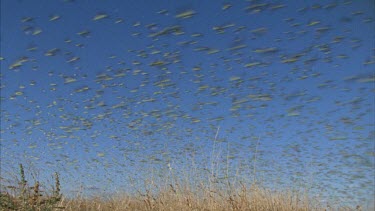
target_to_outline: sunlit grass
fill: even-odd
[[[275,210],[280,211],[299,210],[303,211],[316,210],[366,210],[358,206],[353,208],[347,207],[335,207],[325,204],[321,204],[318,199],[311,197],[307,191],[298,191],[292,188],[276,191],[265,188],[261,183],[254,180],[250,182],[241,181],[240,178],[226,177],[220,179],[209,171],[205,172],[199,171],[192,165],[189,172],[185,172],[185,176],[176,176],[173,169],[169,166],[164,175],[171,175],[173,176],[158,177],[152,176],[144,181],[144,188],[107,196],[99,194],[90,196],[76,195],[78,196],[63,196],[60,192],[60,181],[59,174],[55,173],[54,178],[54,183],[51,191],[43,190],[39,187],[49,187],[43,186],[36,180],[32,186],[25,178],[24,166],[20,165],[19,168],[17,182],[13,185],[3,186],[1,190],[0,210],[68,210],[75,211],[98,210],[108,211],[117,210],[216,210],[259,210],[270,211]],[[134,191],[136,194],[129,194]]]
[[[61,187],[59,174],[56,172],[53,176],[54,180],[51,190],[41,190],[41,187],[48,187],[48,184],[43,186],[34,178],[33,186],[26,179],[24,167],[21,163],[16,177],[12,180],[14,184],[4,183],[5,178],[1,177],[0,210],[32,210],[62,210],[77,211],[98,210],[105,211],[138,210],[186,210],[223,211],[232,210],[265,211],[279,211],[342,210],[367,210],[360,206],[352,207],[342,206],[328,202],[322,205],[321,198],[312,197],[307,188],[303,190],[292,187],[280,190],[273,190],[266,188],[267,178],[260,181],[256,180],[257,168],[257,153],[260,137],[258,139],[255,149],[254,164],[251,171],[253,175],[248,175],[248,178],[238,175],[230,175],[229,153],[225,154],[226,162],[218,158],[221,156],[217,141],[218,128],[214,139],[209,166],[204,171],[197,167],[193,158],[187,166],[177,166],[179,171],[175,170],[169,162],[166,169],[151,169],[152,172],[158,172],[136,183],[143,183],[143,187],[132,185],[135,190],[124,190],[115,194],[107,195],[98,193],[88,196],[82,193],[75,196],[65,196],[60,193]]]
[[[216,178],[211,177],[209,173],[206,181],[196,181],[189,179],[176,178],[172,181],[160,178],[152,180],[145,181],[145,189],[137,194],[133,194],[121,193],[108,197],[101,196],[85,197],[79,195],[73,198],[69,197],[65,197],[60,194],[60,183],[58,174],[54,174],[55,182],[54,187],[50,194],[40,190],[39,182],[35,182],[34,186],[29,186],[24,174],[22,165],[20,165],[20,173],[19,182],[13,186],[7,186],[2,189],[0,206],[1,210],[70,210],[74,211],[99,210],[107,211],[114,210],[224,210],[278,210],[282,211],[297,210],[363,210],[359,206],[355,208],[343,207],[339,209],[321,205],[318,201],[311,198],[307,192],[294,191],[290,190],[274,191],[264,188],[256,183],[247,185],[241,181],[232,183],[230,179],[226,179],[226,183],[214,182]]]

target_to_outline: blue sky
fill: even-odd
[[[192,156],[202,171],[209,166],[213,149],[224,159],[230,154],[230,166],[246,178],[252,177],[255,150],[257,153],[257,167],[260,177],[267,178],[270,187],[310,182],[314,192],[357,203],[372,198],[374,194],[374,15],[374,3],[370,1],[280,1],[276,3],[269,1],[75,1],[20,1],[2,0],[1,8],[1,177],[10,177],[20,163],[27,163],[39,171],[37,178],[46,181],[55,170],[61,173],[66,194],[71,192],[81,185],[111,192],[129,185],[123,178],[134,178],[137,182],[149,175],[150,169],[165,171],[169,162],[177,172],[180,166],[189,165]],[[218,139],[214,149],[214,137],[219,127]]]

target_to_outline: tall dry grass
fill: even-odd
[[[290,189],[277,191],[273,191],[264,187],[260,184],[254,183],[246,183],[237,180],[233,185],[228,178],[217,183],[213,183],[213,178],[207,177],[207,180],[202,180],[202,177],[197,177],[200,181],[193,181],[189,178],[175,177],[172,182],[168,177],[163,180],[148,180],[145,185],[147,188],[132,195],[125,193],[120,193],[108,198],[104,198],[101,196],[86,198],[77,197],[72,199],[63,198],[59,205],[66,208],[65,210],[77,211],[90,210],[114,211],[131,210],[168,210],[173,211],[177,210],[186,211],[194,210],[211,211],[228,211],[232,210],[261,211],[283,211],[338,210],[342,211],[351,210],[364,210],[360,206],[354,207],[341,207],[325,205],[321,204],[317,199],[310,197],[308,192],[299,191]]]
[[[21,164],[18,181],[14,186],[6,186],[1,188],[0,203],[0,210],[44,211],[53,210],[82,211],[98,210],[105,211],[140,210],[186,210],[225,211],[229,210],[270,211],[289,211],[296,210],[300,211],[321,210],[366,210],[358,206],[354,208],[346,207],[331,207],[327,205],[322,205],[318,200],[311,197],[307,191],[299,191],[291,189],[274,191],[266,188],[259,182],[255,181],[249,182],[244,182],[237,178],[233,178],[227,177],[223,179],[218,179],[215,175],[208,171],[204,175],[192,167],[190,172],[186,172],[184,177],[178,176],[170,167],[167,175],[173,175],[159,178],[153,177],[145,181],[143,189],[136,191],[136,194],[120,193],[107,197],[98,194],[97,196],[87,197],[80,195],[73,197],[64,197],[60,192],[60,180],[57,172],[54,176],[55,179],[52,191],[41,190],[41,184],[37,181],[31,186],[25,179],[25,173]]]
[[[350,210],[369,210],[368,208],[364,209],[360,206],[352,207],[340,207],[321,204],[319,199],[311,197],[308,190],[296,190],[292,188],[281,190],[271,190],[265,187],[262,182],[255,180],[247,181],[238,175],[230,176],[228,172],[229,166],[229,154],[225,163],[219,161],[219,151],[216,141],[219,130],[218,128],[213,145],[210,169],[203,171],[197,168],[194,161],[184,170],[182,175],[173,169],[171,165],[158,177],[152,176],[144,181],[144,188],[120,193],[107,197],[99,194],[91,197],[80,195],[73,197],[65,197],[60,192],[61,187],[59,174],[55,173],[52,188],[49,192],[42,190],[39,181],[35,181],[31,186],[25,178],[24,168],[20,163],[18,176],[13,185],[7,185],[1,184],[0,203],[0,210],[41,211],[57,210],[78,211],[97,211],[156,210],[182,211],[186,210],[219,211],[241,210],[252,211],[282,211],[339,210],[343,211]],[[252,174],[256,174],[256,156],[253,168]],[[226,168],[219,168],[219,165],[226,165]],[[217,175],[225,176],[219,179]],[[0,177],[0,181],[5,179]]]

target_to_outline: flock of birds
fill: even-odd
[[[323,1],[274,3],[258,0],[222,2],[174,2],[170,4],[141,1],[97,1],[98,6],[89,1],[56,1],[45,1],[43,9],[36,2],[2,1],[1,80],[1,173],[2,180],[17,168],[18,163],[27,163],[39,170],[38,177],[47,178],[54,171],[60,172],[69,192],[78,182],[93,189],[112,189],[127,184],[124,180],[128,176],[136,180],[147,176],[152,169],[180,171],[194,159],[199,170],[216,172],[220,179],[220,169],[230,166],[230,175],[254,176],[253,171],[256,166],[258,176],[266,179],[270,186],[297,184],[309,184],[312,190],[325,196],[350,201],[365,201],[374,196],[374,50],[374,4],[369,1]]]

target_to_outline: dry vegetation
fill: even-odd
[[[261,211],[304,211],[317,210],[321,211],[332,210],[346,211],[353,210],[363,210],[361,206],[353,208],[322,205],[317,198],[309,197],[309,190],[299,191],[292,189],[273,191],[266,188],[261,181],[253,180],[249,182],[238,176],[229,176],[229,154],[226,155],[226,168],[220,168],[223,163],[219,161],[220,153],[216,145],[219,127],[215,136],[211,159],[211,169],[203,172],[197,168],[193,159],[190,165],[181,168],[183,176],[178,176],[169,163],[166,172],[162,169],[156,177],[152,175],[144,181],[144,188],[135,190],[136,194],[130,194],[130,192],[118,193],[109,197],[98,194],[90,197],[81,195],[66,197],[61,194],[60,179],[57,171],[53,176],[54,180],[51,191],[41,190],[39,181],[34,178],[34,185],[29,185],[25,178],[25,173],[23,165],[19,164],[19,171],[14,180],[14,185],[4,185],[0,183],[0,210],[41,211],[57,210],[78,211],[97,211],[153,210],[188,211],[192,210],[207,211],[228,211],[232,210]],[[252,173],[256,176],[257,146],[256,148]],[[5,179],[0,176],[0,182]],[[220,180],[217,175],[223,176]]]
[[[21,164],[17,186],[3,186],[0,197],[0,210],[28,210],[32,211],[37,210],[45,211],[52,210],[68,210],[75,211],[98,210],[108,211],[133,210],[221,210],[261,210],[268,211],[275,210],[280,211],[301,210],[362,210],[362,207],[350,208],[345,207],[336,209],[321,205],[318,201],[311,198],[305,193],[287,190],[278,192],[272,191],[255,184],[246,185],[238,180],[234,186],[228,178],[226,184],[222,184],[214,183],[212,179],[208,177],[206,181],[197,181],[193,183],[185,179],[174,178],[172,182],[168,180],[160,181],[151,180],[146,182],[146,189],[135,195],[130,195],[123,193],[109,198],[97,197],[84,197],[78,196],[72,199],[64,197],[60,192],[60,183],[58,174],[54,174],[55,184],[49,194],[40,190],[40,185],[37,181],[33,186],[29,186],[25,178],[24,168]]]
[[[60,207],[59,204],[63,196],[60,193],[60,183],[59,176],[56,172],[54,176],[55,182],[51,193],[45,193],[40,189],[40,185],[39,181],[36,181],[33,186],[29,186],[25,178],[25,174],[23,165],[21,164],[19,165],[20,171],[19,173],[20,177],[16,185],[5,186],[1,186],[0,199],[0,210],[33,210],[41,210],[45,211],[59,209],[63,209],[63,207]]]

